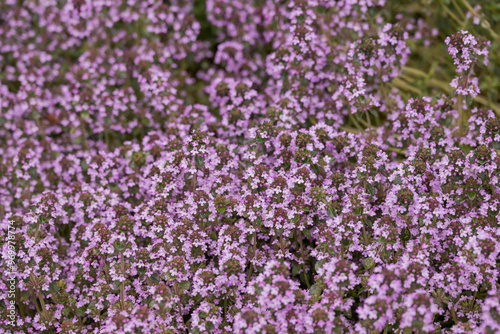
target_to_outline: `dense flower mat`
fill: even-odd
[[[500,7],[495,1],[273,0],[59,0],[0,0],[0,211],[2,238],[1,333],[498,333],[500,329],[499,251],[500,185],[499,57]]]

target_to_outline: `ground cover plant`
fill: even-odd
[[[498,333],[500,329],[500,120],[500,5],[493,1],[451,0],[404,1],[374,0],[72,0],[0,0],[0,229],[2,233],[0,333]]]

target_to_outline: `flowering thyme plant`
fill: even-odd
[[[500,114],[498,82],[500,9],[487,1],[292,0],[10,1],[0,1],[0,228],[3,232],[0,333],[406,333],[497,333],[500,329]]]

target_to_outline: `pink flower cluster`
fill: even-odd
[[[493,111],[472,105],[462,134],[454,124],[459,114],[455,95],[408,97],[392,85],[411,56],[408,40],[428,42],[438,34],[404,12],[389,18],[383,0],[338,1],[320,0],[248,0],[76,1],[3,1],[0,5],[0,223],[2,235],[0,333],[396,333],[496,333],[500,327],[499,283],[500,225],[500,121]],[[459,94],[478,94],[472,67],[487,56],[487,45],[464,31],[445,40],[460,77],[455,85]],[[15,297],[7,294],[10,276],[16,276]],[[8,249],[15,251],[15,272],[8,265]],[[7,317],[12,300],[15,306],[14,325]]]
[[[479,79],[473,76],[474,73],[473,68],[475,64],[479,64],[479,57],[483,58],[482,64],[487,67],[488,63],[488,48],[492,43],[489,41],[479,41],[471,34],[463,30],[445,39],[449,54],[453,57],[456,66],[456,71],[459,75],[454,78],[450,84],[454,88],[458,94],[467,96],[468,95],[475,97],[480,93],[479,84]]]

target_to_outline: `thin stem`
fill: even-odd
[[[464,22],[466,19],[465,15],[462,10],[458,4],[455,0],[451,0],[453,5],[457,11],[459,15],[462,19]]]
[[[247,282],[249,282],[252,274],[253,272],[253,263],[250,263],[250,266],[247,278]]]
[[[478,286],[478,288],[474,293],[472,301],[470,308],[470,310],[468,311],[472,312],[474,307],[474,304],[476,300],[477,295],[479,288]]]
[[[346,132],[357,134],[361,133],[360,132],[359,130],[352,128],[348,126],[340,126],[340,129]]]
[[[109,135],[109,131],[107,128],[104,132],[105,140],[108,153],[109,152],[111,151],[111,147]]]
[[[43,313],[46,321],[50,320],[49,319],[49,318],[45,304],[43,297],[40,291],[38,291],[38,298],[39,298]]]
[[[174,291],[178,296],[179,297],[178,310],[180,317],[184,326],[186,325],[184,321],[181,305],[181,298],[177,284],[177,281],[174,285]]]
[[[456,325],[457,324],[459,323],[455,312],[454,309],[454,307],[452,306],[450,311],[452,318]]]
[[[441,0],[440,2],[443,8],[450,17],[457,23],[461,26],[464,23],[446,6]]]
[[[257,236],[255,227],[252,222],[252,224],[255,230],[254,234],[253,243],[252,255],[252,259],[255,258],[256,253],[256,249],[257,245],[256,246],[257,240]],[[250,281],[251,276],[253,272],[253,264],[251,261],[249,272],[247,277],[247,281]]]
[[[197,174],[194,174],[192,180],[191,187],[192,185],[193,193],[196,189],[197,177]]]
[[[388,147],[386,150],[398,153],[399,154],[404,155],[406,154],[406,150],[402,149],[395,148],[391,147]]]
[[[363,222],[362,226],[363,242],[366,245],[370,244],[369,243],[366,231],[364,224]]]
[[[223,305],[224,309],[223,311],[224,313],[224,319],[223,323],[224,325],[226,324],[227,314],[227,295],[224,299],[224,307]]]
[[[459,130],[459,134],[462,135],[463,133],[463,117],[464,119],[463,113],[464,115],[463,106],[463,96],[461,95],[459,95],[457,99],[457,106],[459,114],[457,121],[458,121]]]
[[[24,311],[24,306],[20,299],[19,300],[19,295],[20,293],[18,288],[16,286],[16,293],[15,297],[17,305],[18,305],[21,317],[22,318],[24,319],[26,315]]]
[[[299,240],[301,251],[302,261],[301,265],[304,272],[304,275],[306,283],[307,288],[310,288],[310,284],[307,275],[307,273],[305,265],[305,258],[303,245],[302,238],[302,237],[303,236],[299,235]]]
[[[496,39],[498,38],[498,34],[494,31],[492,30],[491,26],[488,21],[484,20],[474,9],[469,3],[467,0],[462,0],[462,1],[465,6],[473,15],[487,23],[487,29],[494,39]]]
[[[35,296],[34,291],[32,291],[32,297],[34,301],[36,309],[38,314],[40,314],[41,317],[43,313],[41,311],[38,305],[37,298]]]
[[[367,119],[368,127],[370,132],[372,131],[372,127],[370,117],[368,109],[367,111],[366,109],[365,114]]]
[[[125,281],[123,281],[120,288],[120,292],[121,304],[122,310],[125,310],[125,300],[124,285]],[[125,270],[124,257],[124,253],[122,250],[121,255],[121,270],[123,275],[125,276]]]
[[[355,119],[353,116],[353,114],[349,114],[349,118],[351,121],[359,131],[364,133],[364,131],[362,127],[360,125]]]

